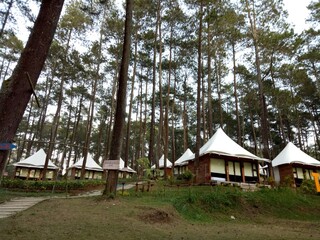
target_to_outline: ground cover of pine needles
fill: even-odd
[[[192,239],[320,239],[320,196],[303,194],[297,191],[288,188],[270,189],[264,189],[253,192],[245,192],[238,188],[217,186],[194,186],[178,187],[174,185],[154,184],[149,191],[140,191],[136,192],[134,188],[130,190],[119,191],[115,199],[107,199],[103,197],[70,198],[51,198],[25,211],[5,219],[0,219],[0,225],[1,239],[22,239],[26,240],[35,238],[56,239]]]

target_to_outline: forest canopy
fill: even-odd
[[[173,162],[181,156],[188,147],[195,153],[197,129],[200,131],[200,147],[212,136],[216,129],[220,127],[239,144],[258,156],[274,158],[289,141],[319,160],[320,142],[319,136],[320,122],[320,27],[320,2],[314,1],[308,6],[309,14],[308,21],[310,28],[298,34],[288,20],[288,16],[282,0],[237,0],[233,1],[201,0],[134,0],[133,11],[133,26],[131,30],[131,49],[128,79],[126,122],[121,155],[128,165],[135,167],[136,160],[148,157],[152,165],[164,154]],[[86,147],[98,163],[109,157],[116,104],[117,83],[122,53],[125,13],[122,5],[115,1],[66,0],[64,10],[36,89],[40,107],[35,98],[31,98],[14,140],[19,149],[11,152],[10,160],[15,163],[41,148],[47,149],[55,127],[53,160],[65,168],[81,158]],[[3,0],[0,4],[0,21],[1,25],[0,40],[0,82],[4,83],[10,77],[25,43],[17,27],[22,21],[28,32],[40,7],[40,1]],[[198,89],[200,96],[200,102],[196,102]],[[201,114],[197,114],[197,107]]]

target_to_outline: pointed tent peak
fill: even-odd
[[[34,154],[29,156],[29,157],[25,159],[20,161],[22,163],[34,163],[36,158],[36,160],[44,159],[46,158],[46,154],[44,150],[42,148],[40,149],[35,153]]]
[[[16,166],[27,167],[44,168],[45,163],[47,155],[43,149],[42,148],[32,155],[29,156],[29,157],[14,164],[12,165]],[[50,159],[48,162],[48,168],[51,169],[59,169]]]
[[[159,160],[159,165],[160,169],[162,167],[164,167],[164,155],[162,155],[162,156]],[[166,166],[167,168],[171,168],[172,166],[171,160],[170,162],[167,158],[166,160]]]
[[[200,148],[199,155],[200,156],[211,153],[220,155],[231,156],[240,158],[244,158],[262,161],[270,161],[267,159],[261,158],[253,154],[245,149],[239,145],[234,141],[223,131],[221,127],[219,128],[218,128],[214,135]]]
[[[175,165],[177,166],[186,165],[188,164],[187,160],[189,160],[193,158],[194,157],[194,153],[188,148],[179,159],[176,160]]]
[[[279,165],[294,163],[298,163],[308,165],[313,165],[320,166],[320,161],[319,161],[312,157],[307,154],[297,147],[291,142],[289,142],[286,146],[272,161],[272,166],[275,167]]]
[[[132,167],[126,166],[125,168],[125,163],[123,159],[121,157],[120,159],[119,168],[118,170],[123,172],[136,173],[136,171],[131,168]]]
[[[159,160],[159,168],[163,168],[164,166],[164,153]],[[167,168],[171,168],[172,166],[171,160],[170,162],[167,158],[166,160],[166,166]],[[152,169],[156,168],[156,166],[155,164],[151,167]]]
[[[102,167],[97,163],[95,161],[92,157],[90,153],[88,153],[87,156],[86,163],[86,167],[84,167],[88,170],[103,171]],[[84,159],[84,157],[82,157],[82,158],[78,160],[75,164],[74,164],[69,168],[82,168],[83,163]]]

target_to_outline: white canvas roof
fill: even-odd
[[[90,170],[99,171],[103,171],[102,167],[98,164],[97,164],[89,153],[88,153],[86,162],[86,166],[85,169]],[[71,166],[68,168],[82,168],[84,158],[82,157],[81,159]]]
[[[44,168],[46,158],[46,154],[43,149],[40,149],[39,151],[25,159],[18,162],[12,165],[19,167],[36,168]],[[49,160],[47,169],[60,169],[50,160]]]
[[[208,142],[201,147],[199,152],[199,156],[212,153],[215,154],[234,157],[251,159],[255,160],[264,161],[270,162],[269,161],[268,159],[261,158],[251,153],[239,145],[235,142],[228,136],[225,133],[220,127],[216,132],[208,141]],[[193,159],[195,158],[195,154],[193,154],[192,158],[189,159]]]
[[[311,165],[320,166],[320,161],[319,161],[308,155],[295,146],[293,143],[289,142],[286,146],[272,161],[272,166],[275,167],[279,165],[294,163],[298,163],[307,165]]]
[[[135,173],[137,172],[130,167],[129,166],[125,167],[123,166],[125,166],[125,162],[120,158],[120,163],[119,170],[124,172]]]
[[[188,163],[188,161],[186,160],[188,160],[194,156],[193,152],[188,148],[179,159],[176,160],[175,165],[176,166],[180,166],[187,165]]]
[[[159,168],[163,168],[164,166],[164,156],[163,154],[159,160]],[[166,162],[166,166],[167,168],[171,168],[172,166],[172,164],[167,158]],[[151,168],[151,169],[155,169],[156,167],[155,163]]]

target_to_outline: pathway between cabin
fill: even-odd
[[[45,200],[53,198],[75,198],[82,197],[97,196],[102,195],[102,191],[100,190],[95,190],[89,192],[83,193],[75,196],[61,197],[26,197],[16,198],[6,202],[0,204],[0,219],[8,217],[25,210]],[[131,184],[125,184],[123,187],[122,185],[117,188],[118,190],[134,188],[133,187],[137,184],[133,183]]]

